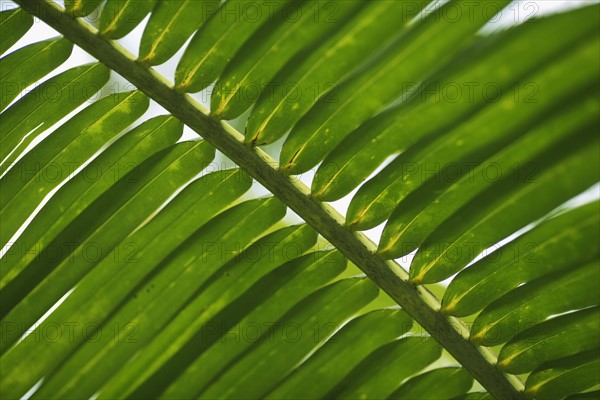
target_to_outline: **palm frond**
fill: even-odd
[[[4,250],[0,261],[1,393],[3,398],[449,398],[573,398],[592,396],[599,383],[599,202],[567,203],[600,180],[598,129],[599,14],[597,4],[538,18],[497,31],[482,30],[496,15],[509,11],[509,1],[356,1],[70,0],[61,7],[48,0],[16,1],[22,8],[0,12],[1,52],[8,51],[31,29],[34,15],[64,35],[17,48],[2,58],[0,241]],[[146,17],[137,58],[113,41],[131,33]],[[112,70],[138,89],[101,96]],[[63,70],[75,44],[100,61]],[[150,67],[167,62],[175,66],[173,84]],[[238,167],[214,170],[216,149],[232,160]],[[352,194],[345,218],[327,203]],[[278,161],[257,147],[283,139]],[[359,232],[386,223],[378,245]],[[212,88],[209,111],[189,94]],[[145,117],[152,100],[165,108],[170,115]],[[274,196],[258,198],[249,191],[255,179]],[[427,287],[453,277],[439,300]],[[284,219],[289,206],[307,223],[294,226]],[[244,135],[222,121],[245,117]],[[312,190],[296,179],[314,167]],[[407,271],[392,259],[415,253]],[[181,140],[185,124],[204,139]],[[380,289],[401,307],[382,307]],[[82,18],[97,15],[97,28]]]

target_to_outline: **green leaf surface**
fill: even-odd
[[[571,395],[565,398],[568,400],[574,400],[579,399],[579,400],[583,399],[588,400],[597,400],[600,396],[600,391],[596,390],[597,391],[592,391]]]
[[[396,1],[376,1],[366,2],[348,24],[339,27],[338,31],[307,54],[303,52],[294,57],[274,78],[272,90],[265,91],[260,97],[248,120],[246,131],[246,142],[256,144],[266,144],[274,142],[286,133],[314,105],[317,100],[330,90],[335,91],[338,83],[353,70],[405,30],[408,23],[429,1],[425,0],[416,2]]]
[[[209,220],[219,210],[249,188],[249,182],[245,181],[240,173],[216,172],[196,181],[190,185],[145,226],[134,233],[129,239],[122,242],[123,247],[116,251],[109,257],[105,257],[100,264],[82,280],[68,299],[39,327],[37,332],[43,332],[47,324],[60,323],[64,321],[74,321],[74,343],[65,337],[57,343],[36,340],[33,334],[8,352],[0,361],[6,365],[13,365],[17,362],[27,362],[26,358],[34,356],[40,366],[31,370],[31,374],[12,376],[7,368],[2,368],[2,381],[11,392],[23,390],[39,378],[31,375],[41,373],[50,365],[55,365],[68,355],[69,348],[65,349],[65,345],[72,346],[90,337],[94,332],[84,332],[86,325],[81,325],[82,321],[93,321],[95,327],[100,327],[110,311],[121,303],[162,261],[192,233]],[[167,239],[157,234],[172,225],[178,228]],[[139,244],[134,253],[123,253],[131,243]],[[202,208],[196,207],[196,201],[202,201],[206,205]],[[128,338],[128,331],[122,331],[123,336]],[[139,296],[143,293],[137,292],[134,296]],[[31,349],[42,347],[39,351]],[[80,307],[87,303],[89,307]],[[128,329],[125,325],[119,329]]]
[[[599,202],[595,201],[587,205],[579,207],[545,221],[532,230],[483,258],[459,273],[452,281],[447,288],[442,301],[442,312],[460,317],[472,314],[482,309],[496,299],[522,284],[554,272],[572,267],[597,257],[600,252],[600,216],[598,212]]]
[[[556,160],[556,149],[565,149],[564,144],[573,141],[578,141],[580,136],[587,134],[587,130],[594,129],[594,124],[600,111],[600,102],[595,96],[582,101],[576,106],[562,112],[542,123],[531,131],[526,133],[457,180],[452,169],[446,174],[431,179],[401,202],[388,220],[380,240],[378,253],[387,259],[397,258],[407,254],[416,249],[437,226],[479,194],[508,175],[517,181],[526,181],[527,170],[542,164],[547,165]]]
[[[99,7],[103,0],[64,0],[65,11],[75,17],[83,17],[87,16],[91,14]]]
[[[158,65],[163,63],[173,56],[183,45],[185,41],[219,9],[219,0],[158,0],[142,36],[139,52],[139,58],[142,62],[152,65]],[[219,21],[221,15],[217,14],[215,20]]]
[[[163,395],[168,398],[194,398],[225,373],[228,368],[255,348],[264,340],[272,344],[276,337],[274,329],[283,327],[281,318],[292,309],[299,309],[301,305],[311,301],[309,295],[342,273],[346,267],[346,259],[337,251],[327,251],[308,254],[300,259],[288,263],[278,268],[255,284],[252,288],[213,319],[196,336],[196,340],[187,345],[187,351],[192,353],[191,358],[182,353],[162,370],[162,374],[177,367],[186,369],[178,378],[173,380]],[[330,320],[319,320],[316,326],[303,328],[302,336],[324,340],[328,337],[325,325]],[[108,390],[99,397],[108,399],[116,393]],[[126,381],[121,384],[127,388]]]
[[[0,110],[4,110],[18,95],[28,87],[51,72],[65,62],[71,54],[74,45],[68,40],[61,38],[57,38],[32,44],[15,51],[0,59],[0,85],[2,85],[2,92],[0,98]]]
[[[53,241],[54,247],[59,248],[53,260],[42,257],[34,259],[31,267],[40,277],[32,282],[25,282],[29,287],[14,291],[16,298],[5,298],[1,307],[4,322],[30,326],[71,288],[107,257],[114,262],[136,263],[137,249],[142,245],[131,238],[123,240],[153,215],[156,211],[178,189],[201,171],[203,166],[210,162],[214,156],[214,149],[204,141],[181,143],[154,155],[121,179],[93,203]],[[6,345],[10,345],[14,341],[7,339],[2,343],[4,351]],[[44,275],[49,275],[38,285],[33,288]]]
[[[255,32],[264,24],[272,20],[282,7],[289,3],[293,0],[282,0],[275,2],[267,0],[257,0],[250,2],[243,0],[229,0],[223,4],[213,17],[204,24],[193,37],[179,63],[175,74],[176,90],[188,92],[198,92],[207,87],[218,78],[236,53],[251,36]]]
[[[131,290],[139,285],[178,247],[217,213],[235,200],[250,188],[251,182],[240,170],[230,170],[211,173],[191,183],[146,225],[142,227],[112,252],[115,257],[106,257],[101,263],[80,285],[81,301],[90,301],[96,291],[106,293],[108,308],[131,295]],[[118,354],[112,354],[110,359],[100,367],[97,378],[89,377],[90,370],[82,371],[80,378],[86,376],[90,379],[80,382],[79,390],[84,391],[90,390],[106,377],[106,370],[116,372],[115,368],[123,366],[119,363]],[[128,326],[132,329],[136,326],[130,324],[116,328],[123,330],[123,342],[132,333],[124,330]],[[125,385],[133,389],[131,377]],[[131,255],[131,243],[137,244],[134,248],[135,252]],[[149,363],[145,363],[142,370],[149,367]],[[168,230],[171,235],[161,235]],[[111,362],[117,362],[116,367]],[[198,207],[199,203],[205,206]],[[133,257],[121,256],[124,254]],[[121,376],[127,375],[124,371]],[[193,317],[198,316],[194,312]]]
[[[566,144],[554,153],[556,158],[563,156],[560,163],[545,166],[540,160],[533,164],[539,170],[534,172],[528,182],[517,182],[511,177],[507,177],[475,198],[437,228],[425,241],[416,254],[411,266],[410,273],[411,281],[418,283],[427,283],[438,282],[459,271],[484,250],[494,245],[511,234],[542,217],[564,202],[588,188],[600,179],[600,159],[597,152],[598,138],[595,134],[596,129],[586,131],[592,140],[582,138]],[[567,148],[572,146],[578,148],[574,151]]]
[[[0,180],[2,184],[0,200],[0,218],[3,222],[0,234],[0,245],[4,246],[21,225],[50,191],[72,175],[77,169],[113,138],[145,112],[149,103],[148,98],[143,93],[137,91],[110,95],[86,108],[60,127],[51,135],[21,158]]]
[[[217,81],[211,99],[211,112],[216,118],[229,120],[239,116],[255,102],[263,89],[270,91],[277,83],[271,81],[274,76],[294,55],[318,41],[322,40],[341,28],[355,11],[367,3],[353,0],[333,1],[329,0],[300,2],[293,17],[287,7],[281,9],[251,37],[230,62],[222,75]]]
[[[208,398],[237,398],[241,396],[255,398],[263,397],[274,384],[282,379],[313,350],[317,348],[346,320],[375,298],[379,292],[369,279],[362,278],[351,278],[334,283],[320,290],[303,301],[278,321],[273,330],[273,341],[265,337],[247,354],[199,395]],[[321,326],[316,336],[310,333],[316,324]]]
[[[583,310],[556,317],[535,326],[521,333],[505,345],[500,352],[498,359],[498,366],[504,371],[514,374],[529,372],[539,367],[541,363],[593,350],[600,351],[600,308],[596,306]]]
[[[135,325],[136,337],[135,343],[122,343],[107,335],[98,340],[86,342],[68,362],[63,364],[56,378],[45,385],[35,394],[33,398],[61,397],[84,397],[93,395],[100,385],[95,387],[85,384],[89,388],[87,392],[82,390],[85,382],[92,376],[102,384],[102,376],[106,378],[114,374],[115,368],[104,369],[101,375],[97,367],[108,363],[118,366],[118,359],[125,360],[133,355],[163,329],[194,296],[202,287],[204,282],[225,263],[237,256],[258,236],[284,216],[285,208],[279,201],[272,198],[248,201],[228,210],[205,225],[200,230],[184,243],[156,274],[145,281],[119,310],[104,323],[105,327]],[[81,325],[100,320],[100,316],[96,313],[90,321],[78,320]],[[227,245],[233,248],[223,250]]]
[[[22,37],[26,34],[33,24],[33,19],[31,15],[25,12],[20,8],[16,8],[11,10],[5,10],[0,12],[0,36],[2,39],[0,42],[0,55],[4,54],[12,46]]]
[[[66,183],[47,203],[12,245],[0,261],[0,294],[6,298],[14,297],[9,286],[16,279],[33,283],[40,279],[40,270],[21,274],[35,258],[50,258],[53,240],[93,202],[121,178],[151,155],[175,143],[181,136],[183,127],[179,121],[170,116],[158,116],[147,121],[127,133],[111,145],[77,175]],[[25,284],[15,284],[16,291],[22,291]]]
[[[530,375],[527,380],[525,393],[533,398],[540,399],[552,399],[561,398],[569,395],[574,394],[600,384],[600,358],[598,358],[598,351],[594,350],[560,360],[556,360],[545,365]]]
[[[454,400],[493,400],[493,397],[489,394],[485,392],[472,392],[462,396],[460,396],[453,399]]]
[[[426,372],[413,378],[406,382],[395,392],[388,399],[450,399],[467,393],[473,384],[473,380],[466,370],[459,368],[449,368],[441,368]]]
[[[600,67],[600,62],[590,62],[591,54],[599,51],[599,42],[595,39],[573,49],[568,56],[529,77],[530,82],[534,82],[539,92],[545,94],[534,101],[519,104],[515,102],[515,93],[506,93],[482,112],[434,140],[421,142],[407,150],[359,189],[349,205],[347,216],[347,225],[353,229],[360,230],[372,228],[387,219],[402,200],[430,179],[444,180],[449,183],[465,174],[495,152],[510,144],[521,135],[538,124],[550,114],[568,107],[569,98],[581,95],[597,82],[596,70]],[[562,79],[564,69],[579,68],[581,73],[573,76],[572,80]],[[516,91],[521,97],[530,92],[530,88],[522,84]],[[590,68],[580,68],[582,63]],[[511,116],[510,120],[506,118],[508,112]]]
[[[573,310],[597,305],[600,294],[600,270],[599,259],[575,268],[563,273],[558,273],[526,284],[508,293],[488,306],[478,315],[473,324],[471,335],[471,340],[479,345],[490,346],[503,343],[518,335],[526,329],[544,321],[547,317]]]
[[[465,43],[492,16],[476,10],[470,15],[466,12],[466,2],[459,0],[445,4],[418,23],[387,51],[382,54],[339,86],[335,92],[330,92],[320,99],[310,111],[295,126],[284,143],[280,156],[282,168],[286,173],[293,174],[303,173],[316,165],[346,136],[354,129],[370,118],[408,90],[407,82],[417,82],[425,79],[448,61],[450,57],[461,49]],[[449,7],[458,7],[458,17],[453,20],[441,17]],[[507,0],[495,0],[490,3],[501,7],[508,4]],[[481,4],[470,3],[477,9]]]
[[[157,0],[108,0],[102,10],[99,22],[99,33],[103,36],[110,39],[119,39],[131,32],[150,12],[153,8]]]
[[[274,3],[267,0],[257,0],[249,3],[242,0],[230,0],[222,4],[219,10],[193,37],[180,60],[175,73],[175,87],[180,91],[194,93],[206,88],[219,77],[227,65],[252,34],[265,24],[271,24],[279,18],[286,18],[281,8],[292,0],[282,0]]]
[[[370,312],[351,321],[337,332],[305,362],[289,375],[282,383],[265,397],[271,399],[295,399],[300,392],[304,398],[322,398],[334,387],[361,361],[368,355],[380,346],[397,338],[409,330],[412,325],[412,320],[402,311],[398,309],[384,309]]]
[[[441,349],[437,343],[430,338],[422,337],[405,337],[380,347],[363,361],[339,384],[328,394],[326,398],[351,399],[363,398],[370,399],[377,399],[386,398],[399,387],[402,381],[423,369],[439,358],[441,354]],[[364,371],[374,371],[365,375]]]
[[[0,114],[0,121],[2,128],[0,135],[0,157],[2,161],[2,173],[11,166],[14,161],[33,140],[87,100],[93,97],[108,81],[110,74],[108,68],[101,64],[90,64],[73,68],[47,80],[33,89]]]
[[[266,275],[281,264],[302,254],[316,242],[316,234],[306,225],[283,228],[260,239],[233,259],[210,278],[192,301],[186,305],[170,323],[146,346],[141,354],[126,365],[120,376],[115,377],[117,382],[130,382],[126,387],[130,392],[146,380],[150,383],[155,393],[162,390],[169,382],[169,377],[178,371],[174,368],[169,368],[173,360],[177,360],[177,353],[194,343],[194,351],[198,348],[195,341],[190,340],[212,323],[211,319],[245,294]],[[257,298],[244,302],[245,306],[258,302]],[[186,357],[193,353],[189,351],[184,351]],[[118,387],[118,383],[113,382],[112,388]],[[116,363],[116,368],[123,365]],[[85,384],[90,380],[86,380],[81,384]],[[120,352],[117,357],[122,358]]]
[[[535,82],[525,78],[535,68],[539,68],[563,56],[565,52],[597,29],[597,4],[592,8],[585,7],[566,12],[529,20],[523,24],[486,36],[478,37],[472,46],[458,56],[458,65],[443,71],[435,78],[416,87],[417,91],[411,98],[367,121],[342,141],[325,159],[317,172],[312,184],[312,195],[324,201],[333,201],[345,196],[367,179],[386,158],[406,149],[421,139],[442,134],[473,115],[487,105],[496,101],[500,92],[507,92],[515,95],[515,101],[522,103],[534,100],[538,97]],[[526,86],[522,97],[516,97],[518,86]],[[529,57],[520,57],[526,51]],[[534,47],[529,43],[538,43]]]

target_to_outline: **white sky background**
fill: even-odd
[[[507,7],[500,16],[486,26],[483,30],[492,30],[524,22],[528,18],[544,15],[592,3],[597,3],[599,0],[546,0],[544,1],[516,1]],[[10,49],[7,53],[28,44],[58,36],[59,34],[42,22],[36,19],[36,23],[25,36]],[[96,61],[95,59],[79,48],[75,47],[71,56],[64,64],[45,79],[58,74],[66,70],[79,65]],[[143,31],[147,21],[148,16],[135,30],[118,42],[129,51],[137,55],[138,48]],[[172,82],[177,63],[183,52],[184,47],[177,54],[164,64],[154,68]],[[113,79],[105,89],[106,94],[115,89],[126,90],[131,90],[132,86],[124,79],[113,73]],[[332,204],[343,216],[355,191]],[[147,118],[160,114],[166,114],[165,110],[156,103],[152,103],[146,115]],[[365,232],[374,241],[378,243],[384,224]],[[205,91],[193,96],[208,108],[209,105],[209,91]],[[593,198],[600,197],[600,186],[594,186],[584,197],[586,202]],[[263,148],[276,159],[282,141]],[[299,176],[300,180],[310,187],[314,174],[314,170]],[[253,196],[267,195],[268,191],[258,184],[253,187]],[[225,169],[234,165],[223,157],[217,157],[216,162]],[[14,8],[15,4],[8,0],[0,0],[1,10]],[[287,216],[293,223],[302,221],[291,210]],[[186,127],[184,139],[196,137],[195,133]],[[49,129],[45,135],[41,135],[30,147],[36,144],[53,129]],[[406,267],[410,259],[405,257],[399,262]],[[70,114],[78,113],[82,106]],[[0,253],[3,254],[8,248],[4,248]],[[54,125],[59,126],[64,120]],[[22,232],[23,227],[15,236]],[[242,128],[238,123],[237,128]],[[147,119],[143,117],[140,121]]]

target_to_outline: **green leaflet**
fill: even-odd
[[[65,11],[75,17],[82,17],[87,16],[93,13],[99,6],[103,0],[64,0]]]
[[[507,343],[500,352],[498,359],[498,367],[507,372],[514,374],[529,372],[540,366],[543,362],[550,361],[587,351],[596,350],[600,347],[600,308],[596,306],[583,310],[556,317],[526,330]]]
[[[161,205],[178,189],[201,171],[206,164],[214,158],[214,149],[204,141],[181,143],[154,155],[121,179],[94,202],[78,217],[53,241],[55,252],[33,260],[30,271],[36,271],[37,281],[27,283],[29,287],[14,292],[16,297],[3,299],[2,309],[3,322],[31,326],[34,322],[102,260],[109,256],[114,262],[122,260],[127,263],[135,263],[140,243],[133,240],[124,240],[137,228],[152,216]],[[6,338],[2,345],[3,350],[12,344],[16,337]],[[34,288],[44,275],[49,275]],[[123,240],[122,247],[118,246]]]
[[[134,324],[136,334],[134,343],[121,342],[107,335],[83,345],[71,359],[63,365],[56,379],[43,387],[35,394],[33,398],[44,398],[85,397],[93,395],[99,388],[84,384],[89,388],[87,394],[79,383],[87,381],[85,371],[89,371],[95,380],[102,382],[102,376],[107,378],[115,373],[115,368],[120,365],[119,359],[123,361],[132,356],[164,328],[197,293],[201,291],[204,282],[226,262],[236,257],[257,237],[261,235],[285,214],[285,207],[277,200],[272,198],[248,201],[232,208],[218,216],[206,224],[189,239],[185,241],[155,274],[147,279],[131,294],[129,298],[104,324],[105,328]],[[97,366],[103,366],[108,362],[116,367],[102,369],[104,373],[99,373]],[[95,316],[90,322],[97,321],[99,317]],[[87,321],[77,320],[83,325]]]
[[[346,320],[375,298],[378,293],[377,287],[367,278],[351,278],[336,282],[318,291],[298,304],[275,324],[271,336],[262,337],[259,343],[227,370],[199,396],[207,398],[238,398],[242,396],[252,398],[259,398],[265,395],[273,386],[287,375],[309,353],[320,346]],[[318,334],[313,334],[316,325],[319,329]]]
[[[82,302],[100,292],[101,288],[109,291],[112,299],[127,295],[133,285],[151,271],[201,225],[249,189],[250,181],[237,171],[223,171],[209,175],[195,181],[187,187],[149,222],[131,235],[128,240],[121,242],[118,247],[114,248],[109,256],[103,258],[98,267],[92,270],[77,287],[90,288],[73,294],[75,298],[79,297]],[[26,327],[11,325],[2,321],[3,326],[8,327],[2,344],[3,348],[8,348],[20,335]],[[164,166],[158,155],[147,160],[145,170],[156,163],[160,172]],[[108,284],[120,270],[128,280],[116,279],[116,283]],[[175,234],[165,237],[159,234],[172,227],[177,227]],[[186,150],[190,146],[177,144],[175,153],[180,150]],[[197,207],[196,201],[206,201],[205,208]],[[127,268],[132,265],[145,265],[145,269]],[[211,187],[213,191],[206,191],[207,187]],[[135,177],[132,172],[128,177]],[[117,289],[125,291],[120,293]],[[17,332],[10,328],[16,328]]]
[[[97,93],[108,81],[111,72],[103,64],[89,64],[70,69],[40,84],[0,114],[0,122],[2,126],[0,141],[0,157],[2,161],[1,173],[3,173],[30,143],[42,133],[69,113],[95,95],[94,91],[89,89],[95,88]]]
[[[189,348],[191,343],[194,343],[194,352],[199,347],[196,341],[188,342],[208,325],[212,324],[211,319],[241,297],[266,275],[284,262],[302,254],[316,242],[316,234],[307,225],[286,227],[264,237],[235,257],[208,280],[195,298],[185,306],[171,322],[147,345],[139,356],[126,365],[120,375],[113,377],[120,382],[125,382],[129,379],[128,390],[132,391],[137,387],[132,383],[141,384],[149,377],[153,376],[149,381],[155,393],[162,390],[176,370],[170,367],[172,362],[170,359],[177,360],[177,353],[183,348]],[[244,302],[244,306],[248,306],[259,299]],[[191,352],[187,349],[185,356],[189,356]],[[80,384],[87,385],[87,379]]]
[[[110,140],[143,114],[149,106],[148,98],[140,92],[136,91],[107,96],[83,110],[60,127],[51,135],[21,158],[0,180],[2,184],[2,191],[0,199],[0,218],[3,222],[0,234],[0,245],[4,246],[27,218],[50,191],[71,175]]]
[[[551,113],[565,108],[571,98],[585,94],[597,81],[596,71],[600,66],[600,62],[592,61],[592,54],[599,52],[599,41],[595,39],[576,47],[568,56],[529,77],[544,95],[535,101],[524,103],[516,103],[514,93],[506,93],[494,103],[471,119],[434,140],[421,142],[405,151],[373,178],[361,187],[350,203],[347,215],[347,225],[353,229],[360,230],[368,229],[377,225],[387,219],[400,202],[431,178],[450,183],[478,165],[495,152],[511,143],[522,134],[532,128]],[[563,75],[564,69],[579,68],[582,74],[573,75],[573,80],[564,79]],[[521,97],[531,89],[521,85],[517,91]],[[511,119],[505,118],[510,111]],[[583,63],[588,68],[580,68]]]
[[[0,84],[2,88],[0,99],[0,110],[4,110],[23,90],[48,74],[58,67],[68,59],[73,49],[73,44],[66,39],[58,38],[32,44],[15,51],[0,59]]]
[[[119,39],[131,32],[146,16],[152,9],[157,0],[108,0],[102,10],[99,23],[99,33],[109,39]]]
[[[272,91],[271,80],[292,56],[312,45],[318,40],[322,40],[343,27],[351,15],[367,3],[353,0],[334,1],[328,0],[312,0],[300,3],[293,17],[287,7],[283,8],[257,31],[236,54],[216,83],[211,99],[211,114],[220,119],[232,119],[239,116],[256,101],[263,90]]]
[[[543,164],[541,159],[533,164],[539,169],[531,177],[515,179],[507,177],[475,198],[439,226],[425,241],[416,254],[410,268],[410,280],[415,283],[427,283],[438,282],[461,270],[481,252],[520,229],[540,218],[574,196],[582,192],[600,179],[600,160],[597,153],[598,140],[595,128],[588,131],[590,138],[580,138],[576,141],[567,143],[553,154],[562,161],[556,165],[553,160],[551,165]],[[570,150],[571,146],[579,149]]]
[[[25,12],[20,8],[10,10],[0,11],[0,36],[2,39],[0,42],[0,55],[4,54],[12,46],[30,29],[33,24],[33,19],[31,15]]]
[[[46,204],[12,245],[0,261],[0,293],[5,297],[14,297],[10,293],[11,288],[5,288],[17,278],[23,282],[34,282],[39,280],[40,271],[23,272],[34,259],[40,257],[44,258],[52,254],[53,240],[74,220],[101,195],[132,169],[156,152],[174,144],[181,136],[183,128],[180,122],[171,116],[159,116],[146,121],[127,133],[112,144],[78,174],[64,185]],[[24,284],[16,283],[16,290],[22,290]]]
[[[387,259],[396,258],[407,254],[416,249],[437,226],[477,195],[507,175],[517,179],[520,174],[525,174],[528,168],[535,168],[537,159],[543,164],[551,164],[555,157],[552,148],[561,148],[566,142],[579,140],[579,136],[594,128],[594,124],[600,111],[600,101],[594,95],[592,98],[582,99],[580,103],[550,118],[523,135],[457,180],[453,171],[446,175],[435,177],[419,188],[398,205],[386,225],[380,240],[378,254]]]
[[[240,170],[230,170],[211,173],[191,183],[150,222],[132,235],[130,239],[122,244],[126,246],[127,242],[139,243],[135,262],[145,268],[123,268],[128,266],[127,260],[106,258],[102,269],[96,269],[86,282],[90,291],[84,294],[86,299],[92,298],[92,288],[101,286],[110,301],[102,307],[112,307],[132,295],[131,290],[145,281],[150,274],[183,242],[221,210],[229,205],[250,188],[251,182]],[[67,386],[66,390],[77,390],[83,393],[97,391],[97,386],[106,379],[106,371],[115,372],[127,359],[127,353],[124,359],[119,359],[120,353],[116,352],[108,358],[101,358],[92,362],[102,361],[101,366],[106,365],[104,372],[95,375],[93,370],[81,371],[81,375],[73,376],[73,380],[79,383],[74,388]],[[127,376],[133,370],[129,367],[116,376]],[[128,332],[124,331],[124,337],[120,344],[125,345]],[[160,234],[167,230],[174,233],[166,237]],[[154,349],[146,348],[143,354],[150,355]],[[127,327],[134,329],[136,325],[128,323],[123,329]],[[133,389],[133,382],[129,379],[127,387]],[[191,317],[193,322],[197,314],[195,308]],[[143,365],[142,372],[149,368],[148,362]],[[138,291],[136,297],[144,291]],[[204,207],[197,207],[200,203]],[[61,378],[57,378],[59,385]],[[159,354],[163,351],[161,346]],[[179,326],[174,324],[169,327]]]
[[[600,384],[600,358],[598,358],[598,350],[594,350],[551,362],[544,365],[530,375],[527,380],[525,393],[532,398],[541,399],[554,399],[559,398],[582,391]],[[593,393],[590,398],[596,398]],[[587,398],[583,396],[581,398]]]
[[[523,79],[535,69],[563,56],[568,49],[596,31],[598,5],[591,9],[586,7],[537,19],[533,19],[504,31],[477,39],[469,49],[459,56],[458,66],[450,66],[449,71],[442,71],[438,77],[419,86],[419,90],[407,101],[391,108],[367,121],[349,135],[327,156],[318,170],[312,184],[312,195],[323,201],[333,201],[345,196],[367,179],[386,158],[406,149],[420,140],[443,134],[495,100],[500,91],[516,95],[519,87],[524,86],[526,90],[522,97],[514,99],[520,103],[535,100],[537,96],[535,82]],[[523,52],[527,52],[528,57],[522,57]],[[529,43],[538,43],[534,47]]]
[[[299,304],[306,304],[311,301],[309,295],[342,273],[346,267],[346,260],[341,254],[335,251],[312,253],[283,265],[264,277],[242,296],[216,316],[195,335],[195,341],[189,343],[186,351],[192,353],[191,357],[182,352],[154,376],[159,379],[164,374],[179,368],[187,367],[177,379],[173,379],[163,396],[173,398],[195,398],[234,362],[256,346],[261,340],[257,333],[266,336],[267,340],[275,337],[272,330],[281,325],[281,318],[293,308],[299,309]],[[317,325],[302,331],[304,335],[315,337],[323,340],[327,338],[324,324],[330,320],[319,320]],[[113,398],[115,391],[109,390],[100,394],[102,398]],[[122,388],[128,387],[126,381],[120,378]]]
[[[474,313],[522,283],[528,282],[551,273],[585,263],[599,255],[600,251],[600,217],[598,213],[599,201],[572,210],[543,222],[530,231],[483,258],[459,273],[449,285],[444,294],[442,302],[442,312],[456,316],[466,316]]]
[[[440,368],[429,371],[410,379],[406,382],[395,392],[388,399],[422,399],[441,400],[450,399],[467,393],[473,384],[473,379],[466,370],[459,368]]]
[[[157,0],[157,4],[152,11],[150,19],[145,29],[140,43],[139,58],[142,62],[152,65],[158,65],[163,63],[173,56],[183,45],[185,41],[217,11],[219,7],[219,0]],[[220,15],[216,15],[215,20],[219,20]]]
[[[36,353],[36,368],[30,369],[28,374],[12,375],[6,367],[2,369],[2,380],[9,393],[21,392],[39,379],[39,375],[51,365],[55,365],[68,355],[65,351],[65,339],[71,347],[92,334],[84,331],[87,327],[82,321],[89,321],[99,327],[112,310],[121,303],[142,280],[149,274],[188,236],[195,231],[227,204],[248,189],[250,182],[241,179],[241,174],[218,172],[197,180],[172,201],[150,222],[121,243],[120,248],[114,250],[110,257],[105,257],[100,264],[80,282],[76,289],[66,301],[33,334],[15,347],[2,358],[3,365],[16,365]],[[44,341],[36,341],[34,335],[38,332],[43,332],[47,324],[60,323],[65,321],[74,321],[76,334],[75,343],[64,337],[61,342],[49,344]],[[157,235],[172,224],[178,228],[168,237]],[[134,253],[123,253],[131,243],[139,244]],[[203,201],[206,207],[197,207],[196,201]],[[32,347],[42,349],[31,352]],[[81,303],[90,305],[82,308]],[[128,333],[124,330],[123,334],[126,338]]]
[[[433,339],[424,337],[406,337],[394,341],[379,348],[370,355],[351,371],[339,385],[327,394],[326,398],[348,399],[369,398],[375,399],[386,398],[399,387],[403,380],[423,369],[439,358],[441,354],[441,348]],[[365,374],[364,371],[373,371],[369,374]]]
[[[566,400],[595,400],[599,398],[600,396],[600,390],[595,390],[597,391],[592,391],[571,395],[567,397],[566,396]]]
[[[518,335],[523,331],[543,321],[549,316],[566,312],[572,310],[597,305],[600,294],[600,269],[599,260],[573,268],[565,273],[560,272],[526,284],[508,293],[488,306],[475,319],[471,333],[471,340],[479,345],[490,346],[502,343]]]
[[[412,320],[402,311],[398,309],[384,309],[370,312],[351,321],[334,334],[321,348],[293,372],[265,398],[274,399],[296,399],[300,392],[304,398],[322,398],[358,364],[367,356],[379,347],[397,338],[412,328]]]
[[[347,24],[340,26],[337,32],[315,49],[296,55],[272,80],[272,88],[263,92],[249,117],[246,132],[246,142],[254,144],[269,144],[280,138],[309,110],[320,97],[330,90],[336,91],[336,85],[362,62],[374,54],[405,30],[408,23],[429,1],[372,1],[366,2]]]
[[[466,8],[458,13],[458,20],[440,17],[440,13],[445,13],[449,7],[466,7],[466,1],[456,0],[443,5],[415,26],[387,51],[370,62],[359,72],[344,81],[334,92],[330,92],[321,98],[315,105],[295,126],[285,141],[281,151],[280,158],[282,169],[289,174],[297,174],[305,172],[317,164],[346,136],[354,129],[408,90],[407,82],[417,82],[425,79],[448,61],[450,57],[461,49],[464,44],[492,15],[486,15],[481,9],[468,16]],[[495,1],[491,4],[503,6],[508,4],[509,0]],[[475,8],[483,6],[479,3]]]
[[[207,87],[219,77],[227,65],[238,51],[253,33],[257,31],[262,25],[273,18],[281,7],[287,4],[292,0],[282,0],[275,2],[267,0],[257,0],[250,2],[243,0],[229,0],[223,4],[213,17],[194,35],[179,63],[175,75],[176,90],[188,92],[198,92]]]
[[[456,397],[452,400],[493,400],[493,397],[489,394],[485,392],[472,392],[462,396]]]

